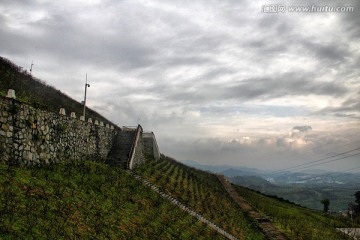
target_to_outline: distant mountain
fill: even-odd
[[[236,176],[229,179],[232,182],[240,185],[246,187],[250,188],[255,190],[262,191],[265,189],[273,188],[277,188],[277,186],[264,179],[260,177],[254,176]]]
[[[258,172],[260,171],[255,169],[241,168],[229,168],[227,169],[221,172],[221,173],[228,177],[243,176],[262,176],[261,172]]]
[[[350,184],[352,185],[360,182],[360,173],[353,173],[331,172],[326,171],[317,169],[311,169],[305,172],[285,172],[265,171],[254,168],[233,166],[229,165],[204,165],[192,160],[184,160],[183,163],[189,166],[194,167],[201,170],[209,171],[222,174],[229,178],[237,176],[255,176],[263,178],[273,183],[278,184]]]
[[[204,165],[192,160],[184,160],[183,163],[188,166],[194,167],[201,170],[214,172],[215,173],[219,173],[223,174],[228,177],[238,176],[245,175],[252,175],[261,176],[263,172],[255,168],[242,167],[238,167],[229,165]]]
[[[360,177],[360,173],[327,172],[322,170],[311,170],[307,172],[283,172],[279,173],[273,172],[263,171],[254,168],[240,167],[225,165],[216,166],[212,165],[203,165],[191,160],[188,160],[183,162],[190,166],[203,170],[225,175],[233,183],[270,195],[275,195],[313,209],[321,210],[323,206],[320,201],[325,198],[330,199],[330,209],[335,211],[346,210],[349,203],[354,201],[354,193],[359,190]]]

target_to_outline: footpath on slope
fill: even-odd
[[[286,235],[279,231],[279,229],[274,226],[269,219],[264,216],[257,211],[241,196],[239,194],[227,180],[223,175],[217,175],[220,181],[226,190],[233,199],[249,217],[255,220],[258,224],[261,230],[265,235],[267,239],[276,240],[287,240],[289,239]]]
[[[205,224],[206,224],[211,228],[213,229],[227,238],[231,240],[237,240],[239,239],[224,230],[213,223],[209,220],[205,218],[198,213],[189,208],[171,196],[167,194],[166,194],[157,187],[150,182],[140,176],[136,174],[132,171],[131,170],[127,170],[128,173],[132,176],[138,180],[142,182],[148,187],[160,195],[164,198],[167,199],[179,207],[184,211],[195,217],[200,221]]]

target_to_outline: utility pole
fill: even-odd
[[[86,72],[86,76],[85,91],[84,102],[84,106],[83,113],[84,121],[86,121],[85,115],[86,113],[86,101],[87,87],[90,87],[90,84],[87,83],[87,74]]]
[[[31,63],[30,74],[31,77],[32,75],[32,68],[34,64],[33,65],[33,60]]]

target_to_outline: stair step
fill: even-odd
[[[132,147],[136,132],[137,131],[122,131],[120,132],[119,132],[109,153],[107,158],[106,163],[115,166],[119,166],[123,168],[127,168],[131,149]]]

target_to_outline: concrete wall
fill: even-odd
[[[134,146],[133,145],[134,149],[132,157],[131,155],[129,161],[129,166],[128,164],[129,169],[133,169],[137,166],[141,164],[145,161],[144,154],[144,147],[142,134],[143,130],[141,126],[139,125],[137,129],[135,145]]]
[[[78,119],[63,115],[34,108],[28,105],[9,98],[1,97],[0,100],[0,161],[25,165],[32,165],[42,163],[54,162],[66,159],[86,159],[100,162],[104,162],[113,143],[113,140],[117,132],[117,127],[112,129],[108,126],[102,126],[82,121]]]
[[[152,132],[143,132],[143,128],[139,125],[137,129],[137,133],[135,145],[135,148],[129,162],[129,168],[132,169],[141,164],[145,162],[145,160],[156,160],[160,159],[160,154],[159,150],[154,133]]]
[[[144,152],[145,156],[147,156],[156,160],[160,159],[160,153],[155,136],[153,132],[144,132],[142,136],[143,136]]]

